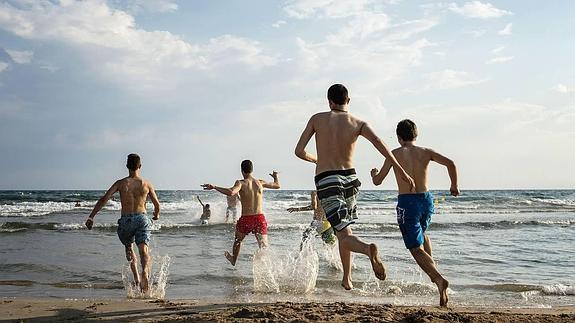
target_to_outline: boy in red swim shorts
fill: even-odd
[[[252,176],[253,168],[253,163],[249,160],[244,160],[241,164],[241,170],[243,179],[237,180],[232,188],[225,188],[209,184],[202,184],[203,190],[215,190],[228,196],[239,194],[242,208],[242,214],[236,224],[235,240],[233,245],[232,254],[227,251],[223,254],[234,267],[240,250],[241,243],[245,237],[250,233],[254,234],[260,248],[267,247],[268,243],[267,234],[267,223],[262,210],[263,188],[279,189],[280,185],[277,172],[273,171],[270,175],[274,180],[273,182],[268,182],[256,179]]]

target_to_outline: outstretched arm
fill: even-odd
[[[313,163],[317,163],[317,157],[312,154],[308,153],[305,149],[311,138],[315,134],[315,130],[313,126],[313,116],[308,122],[305,129],[302,133],[298,142],[295,149],[295,155],[301,159]]]
[[[380,185],[388,174],[392,166],[391,162],[390,162],[387,158],[379,171],[375,168],[374,167],[371,171],[372,180],[374,185]]]
[[[92,229],[94,222],[94,218],[97,213],[104,207],[108,200],[112,197],[114,193],[118,191],[118,181],[116,181],[108,190],[98,201],[94,207],[85,223],[86,227],[90,230]]]
[[[291,213],[303,211],[309,211],[314,210],[313,206],[311,205],[307,205],[309,206],[299,207],[292,207],[287,209],[288,212]]]
[[[150,183],[148,184],[149,188],[149,192],[148,195],[150,198],[154,206],[153,220],[159,220],[160,212],[160,204],[154,188],[152,184]]]
[[[412,192],[415,191],[415,183],[413,179],[409,176],[401,166],[385,144],[373,131],[370,126],[366,123],[364,123],[361,129],[360,135],[364,137],[373,144],[376,149],[386,158],[386,161],[389,160],[392,166],[399,171],[403,180],[410,184]]]
[[[276,171],[274,171],[270,174],[269,174],[274,180],[274,182],[265,182],[264,180],[260,180],[261,183],[264,188],[277,189],[281,188],[280,187],[280,185],[278,177],[278,172]]]
[[[430,149],[431,156],[431,160],[436,162],[447,167],[449,176],[451,181],[451,185],[450,189],[451,195],[456,196],[460,194],[458,187],[458,180],[457,169],[455,163],[450,159]]]
[[[240,190],[241,188],[241,184],[239,180],[235,182],[234,186],[230,188],[226,188],[220,187],[210,184],[203,184],[202,186],[204,190],[211,190],[213,189],[225,195],[230,196],[237,194]]]
[[[197,199],[201,205],[203,209],[204,205],[199,196],[200,195],[195,196],[197,197]]]

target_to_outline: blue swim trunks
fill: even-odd
[[[406,248],[409,249],[420,247],[424,242],[424,234],[430,224],[432,215],[434,212],[434,203],[432,194],[428,192],[424,193],[406,194],[400,194],[398,197],[398,203],[396,208],[397,214],[397,219],[403,238]]]
[[[120,240],[124,245],[128,245],[134,242],[138,245],[142,243],[149,245],[151,237],[151,230],[152,224],[150,218],[144,213],[137,214],[122,215],[118,222],[118,226],[117,233]]]

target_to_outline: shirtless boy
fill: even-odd
[[[253,168],[253,163],[249,160],[244,160],[241,164],[241,171],[243,179],[237,180],[231,188],[225,188],[209,184],[202,184],[203,190],[210,190],[214,189],[219,192],[228,196],[239,194],[242,208],[242,214],[236,224],[235,238],[231,255],[227,250],[224,254],[228,261],[234,266],[240,251],[241,244],[246,235],[250,233],[254,234],[258,243],[259,248],[267,247],[268,243],[267,234],[267,224],[266,219],[262,211],[263,188],[276,189],[280,189],[280,184],[278,178],[278,173],[274,170],[270,175],[274,181],[272,182],[256,179],[252,176]]]
[[[232,221],[235,222],[237,217],[237,205],[239,200],[239,196],[236,194],[237,195],[230,196],[226,196],[227,201],[227,205],[225,221],[227,223],[230,216],[231,214],[232,216]]]
[[[343,270],[342,286],[347,290],[352,289],[351,264],[351,252],[361,253],[368,256],[376,277],[383,281],[386,277],[385,268],[378,255],[377,245],[365,243],[353,234],[349,225],[356,222],[357,216],[356,196],[359,191],[360,182],[353,167],[353,155],[357,138],[362,136],[372,143],[377,150],[388,160],[392,163],[408,186],[413,185],[413,181],[401,167],[383,142],[373,131],[367,123],[356,118],[348,112],[350,99],[346,88],[340,84],[334,84],[328,90],[327,95],[330,111],[318,113],[311,117],[298,142],[295,151],[296,156],[306,161],[316,164],[315,175],[315,181],[319,199],[329,221],[339,241],[339,249]],[[307,152],[305,148],[315,133],[317,157]]]
[[[310,193],[311,197],[311,204],[307,206],[301,207],[293,207],[286,209],[290,213],[304,211],[310,211],[310,210],[314,212],[312,221],[309,228],[304,231],[302,239],[302,244],[300,247],[300,250],[304,242],[309,238],[313,231],[316,231],[321,237],[323,241],[327,244],[333,245],[336,240],[333,229],[328,221],[327,221],[325,213],[320,205],[318,200],[316,191],[313,191]]]
[[[450,194],[457,197],[459,193],[457,178],[457,170],[453,161],[431,149],[417,146],[414,143],[417,137],[417,128],[414,122],[410,120],[403,120],[398,123],[396,131],[400,147],[392,151],[393,154],[406,171],[415,179],[415,194],[411,191],[409,186],[401,180],[397,180],[398,190],[397,219],[406,248],[410,251],[417,263],[437,286],[440,294],[440,306],[447,306],[448,300],[447,288],[449,283],[438,271],[432,257],[432,247],[429,237],[425,232],[430,223],[434,208],[433,198],[427,187],[427,170],[430,162],[434,161],[447,167],[448,173],[451,181]],[[387,159],[379,172],[374,168],[371,172],[373,184],[380,185],[391,169],[391,164]],[[401,175],[394,169],[396,180]]]
[[[211,216],[210,204],[204,204],[201,200],[199,196],[196,196],[198,200],[202,207],[202,214],[200,218],[202,226],[203,225],[205,225],[209,224],[209,220]]]
[[[142,292],[145,293],[149,290],[149,272],[151,264],[151,259],[148,246],[151,236],[151,221],[146,214],[146,201],[149,196],[154,206],[154,211],[153,220],[159,220],[160,212],[160,205],[156,194],[151,182],[147,181],[140,177],[140,172],[141,164],[140,157],[136,154],[130,154],[127,158],[127,167],[129,171],[129,176],[115,182],[101,198],[97,202],[85,223],[86,227],[91,230],[93,226],[95,215],[105,206],[107,202],[116,192],[120,192],[121,208],[121,217],[118,221],[118,226],[117,233],[120,240],[125,247],[126,257],[129,263],[136,284],[140,286]],[[136,257],[133,248],[134,241],[139,251],[142,270],[141,277],[138,273]]]

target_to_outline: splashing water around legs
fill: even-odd
[[[278,255],[275,251],[270,248],[262,248],[254,255],[253,264],[254,290],[257,292],[270,293],[289,292],[287,293],[303,294],[308,293],[314,290],[318,274],[319,264],[318,256],[314,248],[315,238],[310,238],[303,242],[301,250],[284,255]]]
[[[125,291],[128,298],[148,298],[163,299],[165,296],[168,276],[169,272],[168,270],[171,258],[167,254],[162,256],[158,254],[151,257],[151,248],[147,254],[146,252],[147,258],[144,262],[148,261],[147,272],[144,270],[146,277],[142,277],[145,275],[136,276],[141,280],[138,282],[130,278],[135,276],[129,273],[133,271],[134,259],[122,268],[122,279]],[[153,269],[155,263],[159,266],[155,273]],[[140,253],[141,257],[145,255]],[[136,267],[136,275],[137,273],[137,265]]]

